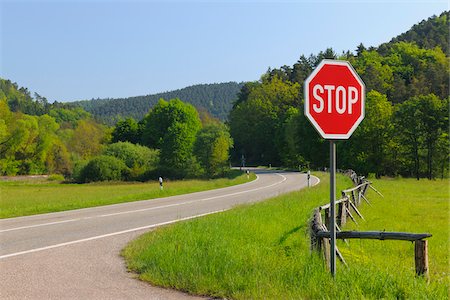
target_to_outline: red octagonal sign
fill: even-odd
[[[363,82],[349,62],[345,61],[331,60],[323,60],[306,80],[304,88],[305,94],[305,115],[324,139],[348,139],[363,119],[364,118],[365,90],[365,86]]]

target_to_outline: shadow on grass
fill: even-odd
[[[303,229],[307,226],[305,225],[300,225],[302,226],[298,226],[285,233],[278,241],[278,245],[280,245],[284,243],[289,237],[290,235],[294,234],[300,230],[301,229]]]

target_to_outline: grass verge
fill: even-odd
[[[230,178],[225,178],[210,180],[200,180],[168,181],[164,183],[164,190],[161,191],[157,182],[141,183],[127,183],[119,182],[83,184],[67,184],[43,182],[38,183],[31,181],[18,181],[0,182],[0,218],[5,218],[61,211],[127,202],[165,197],[202,191],[220,188],[248,182],[247,176],[238,171],[233,171],[234,176],[227,176]],[[257,177],[252,173],[250,180],[254,180]]]
[[[237,299],[354,299],[369,298],[404,299],[409,298],[444,299],[448,297],[449,280],[448,275],[448,227],[441,223],[420,226],[420,222],[428,212],[436,219],[448,220],[448,204],[443,201],[448,195],[445,188],[448,182],[437,181],[430,185],[428,181],[417,183],[409,180],[375,181],[375,186],[385,194],[386,198],[380,198],[374,193],[369,194],[373,207],[363,209],[368,221],[358,229],[368,228],[377,230],[377,223],[370,224],[377,217],[386,230],[396,229],[397,218],[401,217],[405,225],[401,229],[407,231],[428,231],[434,234],[435,241],[430,246],[430,268],[437,268],[431,274],[431,283],[427,284],[422,278],[416,278],[414,274],[414,254],[404,250],[405,242],[372,241],[368,244],[358,241],[350,241],[350,246],[339,245],[350,267],[348,269],[338,263],[336,280],[331,279],[319,254],[310,255],[309,245],[308,224],[313,208],[328,202],[329,183],[327,174],[318,174],[322,182],[316,187],[282,196],[260,203],[244,206],[222,213],[161,228],[143,235],[128,245],[122,252],[129,269],[137,273],[140,279],[156,285],[173,288],[194,294]],[[401,185],[407,202],[409,192],[429,193],[429,198],[419,197],[408,204],[407,211],[400,215],[397,193]],[[337,182],[337,191],[351,186],[350,179],[338,175]],[[379,250],[391,247],[380,254],[372,248],[376,242]],[[378,210],[377,207],[386,207],[387,202],[392,207]]]

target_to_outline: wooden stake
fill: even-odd
[[[323,225],[324,224],[326,228],[328,228],[330,223],[330,211],[327,207],[327,209],[325,209],[324,214],[325,212],[324,217],[324,221]],[[327,230],[329,229],[324,229]]]
[[[371,206],[372,206],[368,199],[362,194],[361,193],[362,198]]]
[[[346,207],[346,203],[344,202],[342,202],[338,204],[337,224],[338,223],[342,228],[346,223],[346,212],[347,214]]]
[[[357,225],[358,225],[357,221],[355,219],[348,208],[346,207],[347,214],[348,214],[353,222]]]
[[[426,240],[418,240],[416,241],[415,242],[415,267],[417,276],[423,276],[428,282],[429,280],[429,275],[428,254],[428,246],[427,248],[428,241]]]
[[[361,219],[365,220],[361,213],[359,211],[354,204],[350,201],[350,203],[349,201],[350,205],[353,209],[358,215]]]

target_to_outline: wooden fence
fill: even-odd
[[[341,229],[346,223],[349,218],[357,224],[356,215],[364,221],[364,218],[358,208],[363,200],[369,205],[371,205],[369,200],[367,199],[366,194],[369,188],[373,190],[382,197],[383,195],[373,187],[371,182],[362,177],[358,177],[353,171],[349,175],[356,186],[342,191],[342,198],[336,201],[337,208],[336,221],[334,225],[336,228],[336,239],[342,239],[348,244],[348,239],[367,239],[390,240],[400,240],[411,241],[415,243],[415,264],[416,274],[429,279],[428,254],[428,244],[426,238],[433,236],[427,233],[421,234],[398,232],[372,231],[361,232],[357,231],[341,231]],[[329,217],[330,213],[330,204],[326,204],[315,209],[310,225],[311,243],[311,250],[322,252],[328,267],[330,262],[330,232],[328,228],[332,225]],[[347,266],[344,258],[336,246],[336,255],[341,262]],[[324,222],[322,217],[323,212]]]

